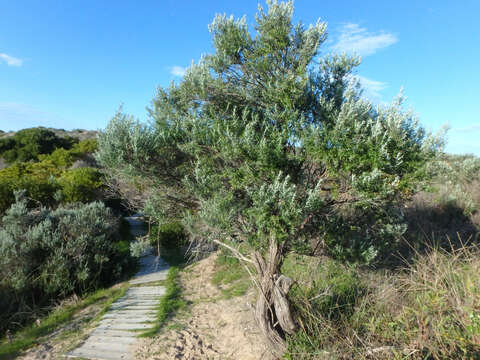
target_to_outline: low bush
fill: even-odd
[[[150,240],[152,246],[157,247],[158,243],[162,247],[169,249],[175,248],[179,248],[188,244],[187,235],[181,223],[176,221],[163,224],[159,226],[152,226],[151,231]]]
[[[86,202],[93,201],[99,198],[100,191],[104,183],[103,182],[102,175],[98,169],[87,167],[82,168],[72,169],[64,172],[61,177],[59,177],[58,182],[61,188],[62,195],[65,202]]]
[[[117,260],[121,249],[115,245],[118,239],[118,220],[103,204],[98,202],[65,206],[52,210],[41,208],[29,210],[27,200],[24,196],[24,192],[18,192],[16,200],[0,221],[0,325],[1,333],[8,327],[15,327],[35,318],[43,308],[60,299],[73,293],[80,294],[90,291],[119,277],[127,264]]]
[[[0,214],[2,214],[15,202],[14,191],[22,189],[26,191],[26,195],[34,202],[36,207],[40,203],[44,206],[51,206],[56,202],[54,196],[59,187],[51,173],[55,174],[57,171],[53,166],[42,166],[38,163],[16,163],[0,171]]]

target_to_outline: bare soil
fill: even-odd
[[[189,302],[188,309],[171,321],[161,333],[154,338],[144,339],[139,343],[136,354],[136,358],[142,360],[200,359],[225,360],[270,360],[271,358],[255,322],[253,311],[254,293],[253,288],[244,295],[226,299],[222,298],[221,289],[211,283],[211,279],[215,272],[216,254],[212,255],[188,267],[181,274],[180,280],[183,288],[183,297]]]

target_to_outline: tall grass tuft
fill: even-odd
[[[480,359],[480,250],[476,247],[463,247],[449,252],[439,249],[431,249],[428,253],[420,254],[412,265],[397,273],[348,267],[327,259],[321,260],[304,257],[289,260],[291,269],[296,268],[296,272],[289,271],[294,276],[302,273],[309,274],[309,279],[304,276],[297,277],[297,285],[291,294],[297,315],[300,329],[296,335],[288,339],[289,346],[287,355],[288,359]]]

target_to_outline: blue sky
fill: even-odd
[[[203,54],[212,51],[211,38],[207,28],[216,13],[239,16],[246,15],[248,23],[253,25],[258,2],[254,0],[237,1],[149,0],[136,1],[60,0],[0,0],[0,129],[6,131],[41,125],[69,129],[79,128],[96,129],[103,128],[122,102],[123,110],[146,121],[146,108],[154,95],[156,86],[167,86],[170,81],[180,79],[184,69]],[[296,0],[294,18],[306,24],[315,23],[318,18],[328,23],[329,39],[322,49],[323,54],[338,51],[356,52],[362,56],[364,62],[356,71],[366,89],[366,95],[376,102],[390,102],[403,86],[408,106],[413,108],[426,128],[435,131],[447,122],[451,126],[447,151],[455,153],[474,153],[480,156],[480,72],[477,65],[480,54],[480,27],[477,22],[480,11],[480,0],[418,0],[390,1],[380,0],[346,1]]]

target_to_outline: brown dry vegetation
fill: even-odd
[[[289,339],[288,359],[476,359],[480,357],[480,280],[479,276],[480,262],[478,248],[463,248],[450,253],[434,249],[426,255],[419,256],[413,265],[396,272],[369,270],[345,266],[332,260],[304,257],[293,257],[286,262],[290,266],[284,271],[298,281],[297,286],[292,293],[296,314],[301,328],[297,335]]]
[[[455,184],[443,183],[438,183],[433,185],[430,191],[422,191],[416,194],[408,204],[405,213],[409,222],[410,234],[416,234],[423,238],[427,238],[434,239],[442,244],[449,243],[448,239],[455,242],[459,237],[465,241],[473,241],[480,225],[480,186],[480,180],[473,180],[472,182]]]
[[[283,271],[297,281],[291,295],[301,330],[294,336],[289,338],[288,359],[480,359],[480,249],[478,244],[480,227],[480,159],[470,156],[443,155],[430,164],[431,180],[402,209],[408,224],[408,230],[399,246],[398,252],[394,252],[380,268],[374,268],[342,263],[330,258],[290,256],[285,263]]]

